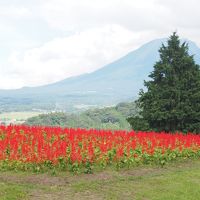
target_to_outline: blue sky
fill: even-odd
[[[149,41],[157,38],[168,37],[173,31],[177,30],[180,36],[194,41],[200,47],[200,14],[199,10],[200,4],[199,0],[131,0],[36,0],[0,0],[0,71],[0,88],[4,89],[19,88],[25,86],[36,86],[50,83],[61,80],[68,77],[91,72],[113,61]]]

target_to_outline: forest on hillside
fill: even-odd
[[[106,129],[111,129],[115,130],[124,129],[129,130],[131,129],[130,125],[127,121],[126,119],[131,116],[135,115],[138,111],[136,106],[134,102],[131,102],[127,103],[120,103],[113,107],[106,107],[99,109],[92,109],[76,114],[69,114],[61,112],[52,113],[46,114],[42,114],[38,116],[32,117],[26,120],[25,124],[28,125],[36,125],[53,126],[57,126],[78,128],[85,128]]]

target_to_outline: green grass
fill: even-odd
[[[24,185],[21,185],[23,186],[17,184],[7,183],[0,182],[0,200],[14,200],[23,199],[27,199],[26,189]]]
[[[183,169],[178,171],[166,171],[165,173],[156,175],[154,173],[150,175],[144,175],[137,177],[132,176],[128,177],[122,177],[116,176],[113,180],[103,181],[99,181],[89,182],[83,181],[72,186],[76,192],[83,192],[88,189],[91,192],[98,193],[104,199],[135,199],[140,200],[145,199],[158,200],[162,199],[163,200],[195,200],[199,198],[200,194],[200,169]]]
[[[37,175],[10,172],[6,172],[7,179],[3,181],[0,178],[0,200],[35,199],[49,199],[47,200],[56,199],[87,199],[126,200],[179,200],[196,200],[200,198],[200,160],[193,161],[189,160],[187,161],[170,164],[163,168],[155,167],[139,167],[134,169],[126,170],[114,171],[110,169],[90,175],[77,175],[75,176],[64,174],[57,176],[51,176],[47,174]],[[5,174],[1,174],[2,177]]]

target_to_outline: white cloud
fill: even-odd
[[[68,37],[54,39],[40,47],[28,50],[23,54],[15,51],[9,59],[9,63],[4,73],[13,75],[12,80],[16,79],[16,84],[10,87],[21,87],[26,85],[32,86],[41,85],[60,80],[68,77],[90,72],[91,72],[105,65],[127,53],[129,51],[136,47],[136,39],[139,43],[143,37],[150,37],[145,33],[134,33],[118,25],[109,25],[99,28],[95,28],[80,32]],[[0,83],[1,87],[5,86]]]
[[[50,0],[42,2],[44,3],[40,5],[40,12],[41,18],[45,19],[49,24],[52,27],[59,29],[64,30],[85,29],[92,26],[96,26],[108,24],[118,24],[132,30],[144,30],[144,28],[150,28],[152,29],[159,26],[163,24],[162,17],[163,17],[169,14],[169,10],[163,6],[159,4],[155,3],[155,0],[122,0],[109,0],[105,1],[99,0],[78,0],[74,1],[66,0]]]
[[[26,17],[30,17],[32,15],[31,11],[27,8],[22,6],[18,7],[16,7],[12,5],[1,5],[0,8],[0,15],[1,19],[3,17],[9,19],[14,19],[14,20]]]
[[[0,88],[16,88],[24,86],[35,86],[57,81],[72,76],[93,71],[118,58],[144,43],[156,38],[167,37],[174,31],[177,30],[181,37],[190,39],[194,41],[200,46],[200,15],[199,8],[200,4],[199,0],[169,0],[167,1],[161,0],[77,0],[19,0],[0,1],[0,29],[1,35],[0,40],[1,44],[0,51],[0,68],[1,72],[0,79]],[[2,66],[2,60],[6,60],[4,63]],[[6,57],[9,51],[10,56]]]
[[[69,0],[44,0],[42,4],[40,4],[40,17],[48,23],[50,27],[60,30],[68,31],[79,30],[83,30],[89,27],[96,27],[109,24],[117,24],[133,31],[138,31],[145,32],[152,31],[156,32],[157,37],[161,37],[164,33],[168,35],[173,31],[178,30],[184,36],[188,31],[188,29],[194,29],[200,33],[200,14],[199,10],[200,2],[199,0],[190,0],[192,1],[184,0],[170,0],[166,1],[162,0],[113,0],[77,0],[73,1]],[[193,32],[189,35],[192,40],[193,38]],[[198,38],[198,42],[200,45],[200,38]]]

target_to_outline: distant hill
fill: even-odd
[[[137,113],[137,109],[135,105],[136,104],[132,102],[130,103],[121,103],[114,107],[110,107],[99,109],[91,109],[87,111],[77,114],[55,113],[45,114],[41,114],[41,115],[29,118],[25,123],[26,125],[30,125],[59,126],[67,127],[80,128],[85,128],[90,129],[88,128],[103,129],[113,129],[120,130],[118,129],[126,130],[130,130],[131,128],[129,124],[126,119],[131,116]]]
[[[80,76],[68,78],[59,82],[39,87],[33,87],[31,88],[27,87],[16,90],[0,90],[0,111],[19,110],[27,110],[36,109],[72,111],[82,110],[97,106],[113,105],[123,101],[131,100],[137,97],[139,89],[143,87],[143,81],[147,79],[149,74],[153,69],[153,65],[159,58],[158,49],[160,48],[161,44],[166,42],[166,39],[156,39],[144,45],[138,49],[117,60],[90,74],[84,74]],[[200,65],[200,48],[194,43],[190,41],[187,41],[189,45],[190,54],[194,56],[196,62]]]

